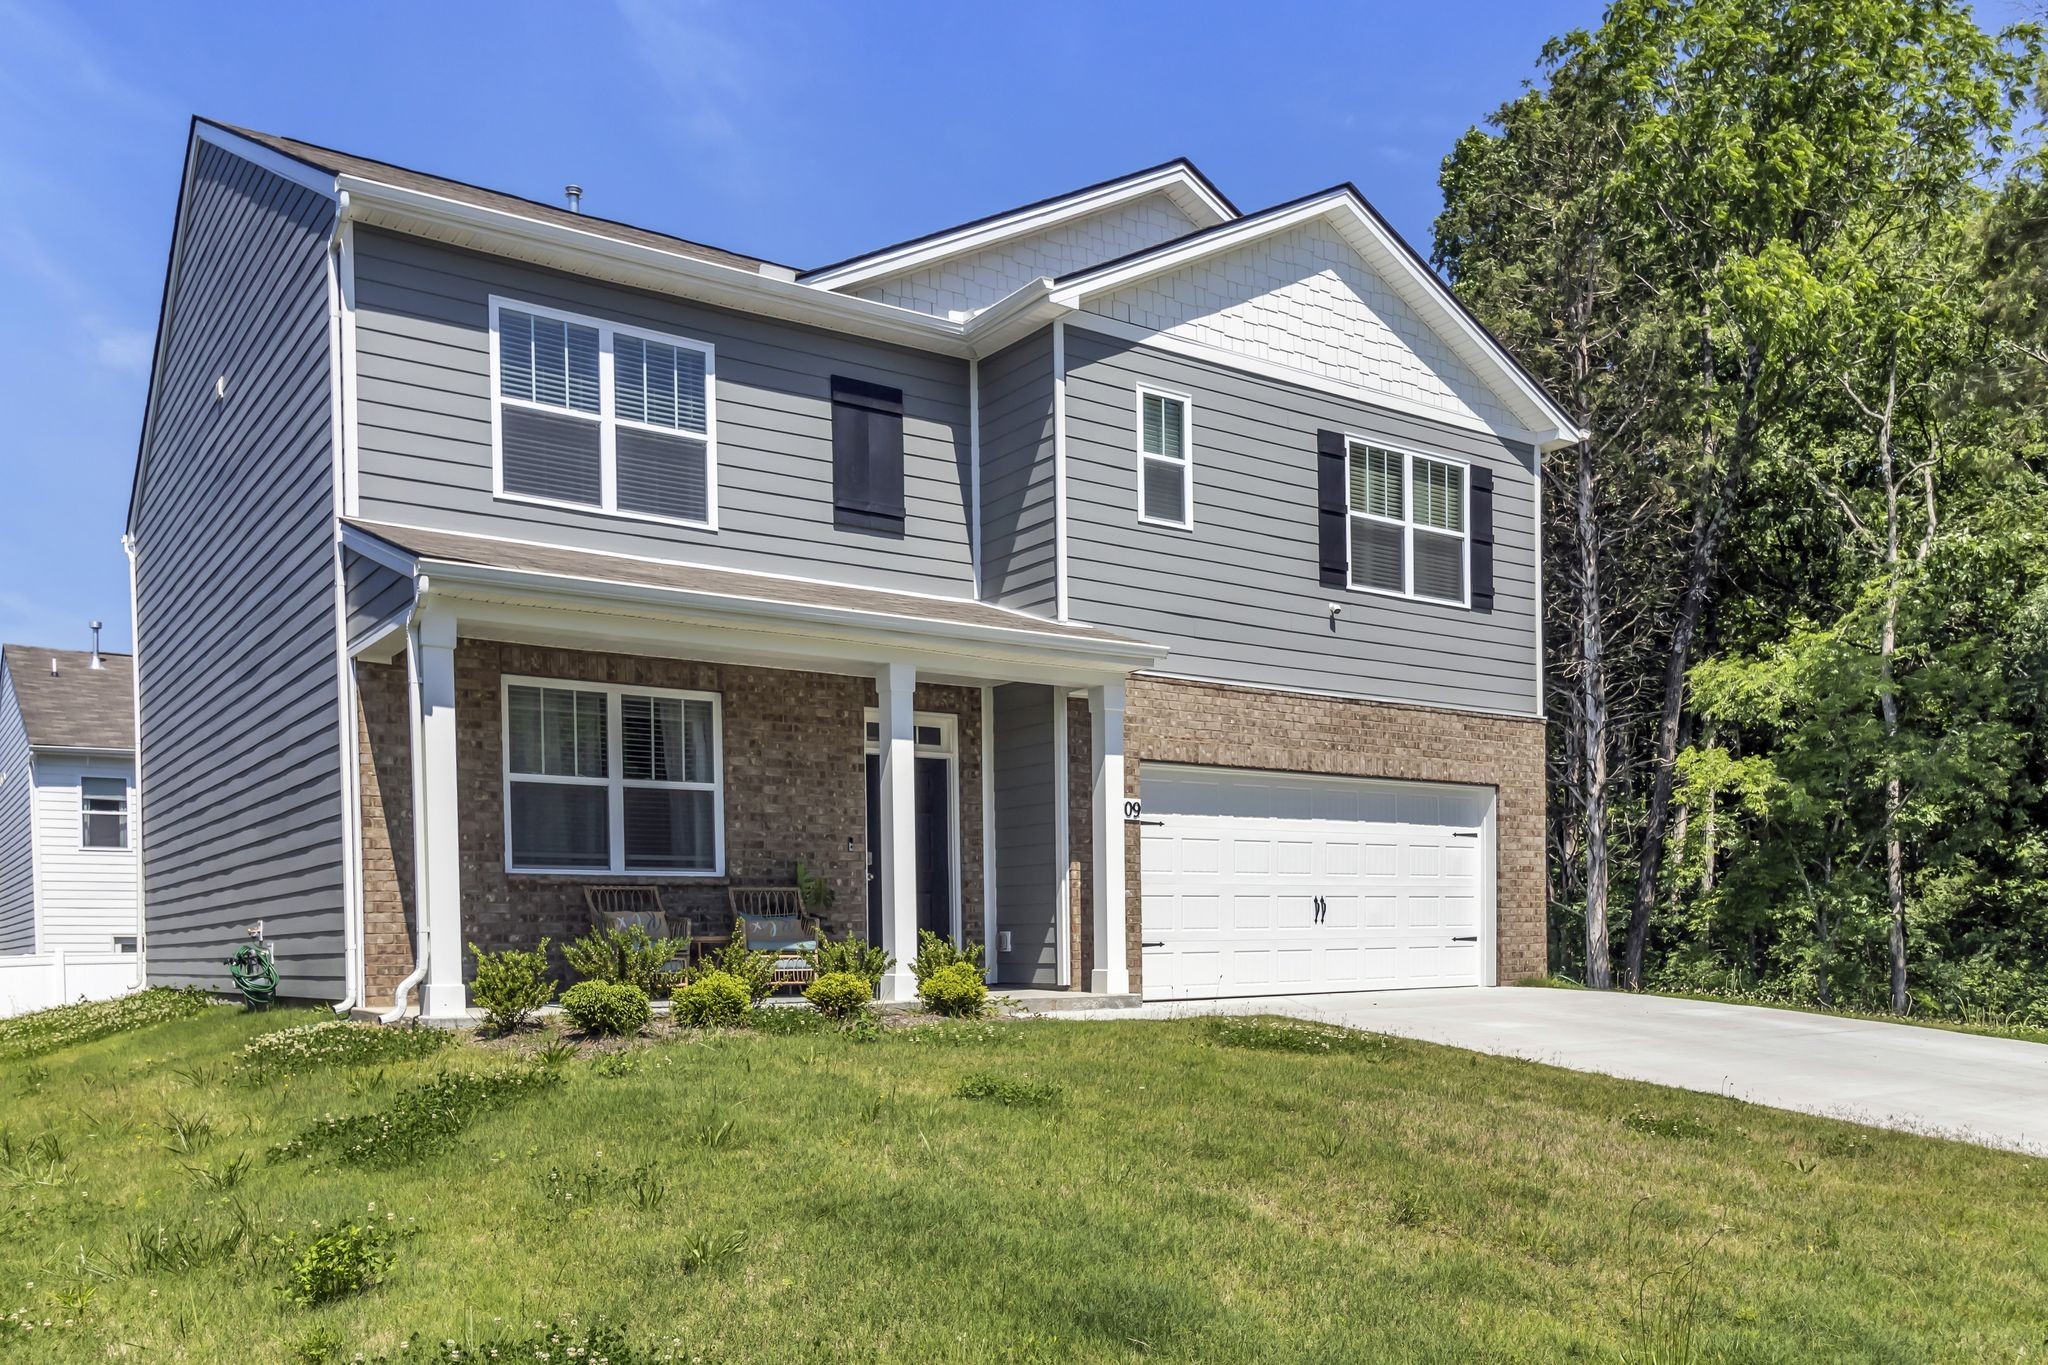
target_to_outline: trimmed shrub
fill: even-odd
[[[475,978],[471,984],[471,999],[484,1012],[487,1025],[499,1034],[514,1030],[555,997],[555,984],[548,974],[547,949],[549,940],[544,937],[533,951],[510,949],[486,954],[473,943],[468,946],[476,962]]]
[[[843,940],[819,942],[815,948],[805,950],[803,955],[818,977],[836,973],[849,973],[863,978],[869,983],[871,995],[896,960],[878,945],[871,944],[856,935]]]
[[[934,1013],[955,1017],[968,1018],[980,1016],[986,1006],[987,989],[980,969],[965,961],[959,961],[935,970],[921,982],[918,993],[928,1009]]]
[[[747,984],[732,974],[719,970],[707,970],[699,973],[676,995],[672,1003],[672,1013],[678,1022],[694,1028],[735,1027],[747,1024],[753,1010],[753,997]]]
[[[818,1013],[830,1018],[844,1019],[866,1012],[874,998],[874,987],[864,976],[842,971],[820,975],[805,988],[804,995]]]
[[[648,996],[639,987],[622,982],[585,981],[572,986],[562,997],[562,1011],[578,1028],[588,1033],[625,1036],[635,1034],[645,1027],[652,1016]]]
[[[563,953],[568,964],[582,979],[633,985],[653,999],[666,998],[681,980],[682,972],[663,969],[681,954],[681,948],[672,940],[653,938],[639,925],[597,931],[564,946]]]
[[[921,928],[918,933],[918,951],[912,963],[913,976],[920,987],[935,973],[960,964],[967,964],[977,976],[985,977],[984,946],[977,943],[963,949],[950,938]]]
[[[747,946],[743,922],[737,925],[732,940],[721,949],[705,953],[690,974],[692,982],[705,975],[722,974],[738,980],[747,990],[750,1005],[766,998],[773,990],[773,973],[778,953],[752,950]]]

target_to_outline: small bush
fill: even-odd
[[[260,1035],[246,1043],[238,1053],[229,1077],[240,1084],[256,1083],[328,1068],[355,1067],[411,1060],[433,1054],[452,1041],[453,1035],[446,1030],[411,1027],[399,1028],[331,1019]]]
[[[1257,1050],[1311,1054],[1386,1055],[1394,1046],[1388,1038],[1328,1024],[1282,1018],[1226,1018],[1213,1021],[1209,1027],[1211,1039],[1218,1045]]]
[[[697,974],[672,1002],[672,1013],[678,1022],[693,1028],[735,1027],[745,1025],[752,1015],[754,998],[747,984],[732,974],[716,969]]]
[[[841,971],[820,975],[805,988],[804,995],[818,1013],[829,1018],[844,1019],[860,1014],[868,1009],[874,998],[874,987],[867,979],[854,973]]]
[[[722,973],[741,982],[747,991],[750,1004],[764,1000],[773,990],[773,973],[778,953],[748,949],[743,921],[737,926],[733,939],[722,948],[705,954],[690,974],[692,982],[701,976]]]
[[[667,998],[681,980],[682,972],[663,969],[683,951],[673,940],[654,939],[642,928],[635,925],[596,932],[567,944],[562,951],[568,964],[583,979],[632,985],[653,999]]]
[[[933,971],[920,985],[918,993],[928,1009],[935,1013],[958,1018],[977,1018],[986,1007],[987,989],[980,969],[965,961],[959,961]]]
[[[219,1002],[195,988],[156,987],[110,1000],[65,1005],[0,1020],[0,1058],[32,1058],[66,1047],[166,1022],[196,1016]]]
[[[584,981],[573,986],[562,996],[562,1010],[571,1022],[587,1033],[603,1035],[630,1036],[642,1030],[652,1017],[647,995],[639,987],[622,982]]]
[[[394,1261],[393,1233],[381,1225],[360,1223],[352,1220],[313,1240],[292,1261],[279,1292],[287,1301],[307,1308],[360,1292],[374,1285]]]
[[[969,1076],[955,1091],[958,1098],[995,1101],[1007,1107],[1049,1105],[1060,1100],[1062,1089],[1056,1083],[1007,1077],[994,1073],[980,1072]]]
[[[1636,1108],[1623,1118],[1623,1125],[1634,1132],[1680,1140],[1702,1140],[1712,1137],[1715,1131],[1710,1125],[1689,1115],[1663,1116]]]
[[[473,943],[468,946],[476,961],[476,971],[470,994],[473,1001],[484,1012],[487,1025],[499,1034],[512,1031],[555,997],[555,983],[548,977],[547,941],[544,937],[532,951],[509,949],[486,954]]]
[[[975,944],[963,949],[950,938],[921,928],[918,932],[918,951],[912,963],[913,976],[920,987],[935,973],[960,964],[970,966],[977,977],[985,977],[984,944]]]
[[[326,1154],[339,1164],[391,1168],[444,1151],[447,1141],[483,1114],[503,1108],[563,1082],[558,1069],[536,1068],[530,1070],[494,1073],[447,1073],[401,1092],[386,1110],[354,1115],[324,1117],[294,1138],[271,1149],[272,1159],[283,1160]]]
[[[844,940],[819,942],[813,949],[805,950],[804,957],[818,977],[835,973],[850,973],[868,980],[871,995],[894,962],[894,958],[880,947],[855,936]]]

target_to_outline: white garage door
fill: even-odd
[[[1146,764],[1142,773],[1142,967],[1145,998],[1163,1000],[1481,984],[1483,976],[1484,925],[1485,820],[1492,798],[1487,790],[1422,783],[1393,783]]]

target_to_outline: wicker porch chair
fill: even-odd
[[[820,934],[818,924],[804,917],[801,891],[794,887],[730,887],[727,892],[737,934],[743,927],[748,948],[778,954],[771,982],[773,987],[804,987],[815,974],[802,952],[815,947]]]
[[[639,927],[655,940],[681,940],[685,945],[684,953],[664,964],[664,970],[681,971],[687,968],[688,944],[691,938],[691,920],[686,917],[672,921],[662,906],[659,888],[650,886],[607,886],[585,886],[584,897],[594,929],[601,931]]]

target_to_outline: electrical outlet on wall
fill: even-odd
[[[998,945],[1000,953],[1008,953],[1012,951],[1012,936],[1010,931],[998,931]]]

